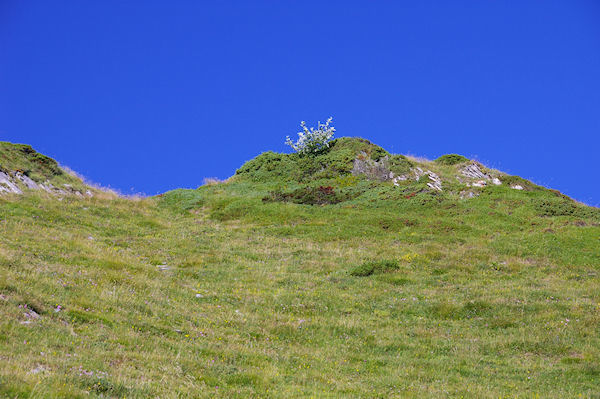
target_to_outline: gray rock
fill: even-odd
[[[19,180],[29,189],[38,190],[39,188],[38,184],[26,175],[23,174],[18,172],[15,176]]]
[[[440,191],[442,191],[442,182],[440,177],[436,174],[430,171],[426,171],[425,174],[428,175],[430,182],[427,183],[427,186],[433,189]]]
[[[54,190],[54,186],[48,181],[47,180],[44,184],[40,184],[40,188],[45,191],[50,193]]]
[[[9,175],[3,172],[0,172],[0,193],[4,192],[18,194],[22,194],[22,190],[13,182]]]
[[[353,168],[351,172],[354,176],[363,175],[372,180],[386,181],[394,178],[394,174],[389,170],[389,158],[386,156],[377,161],[370,159],[366,153],[362,152],[354,161]]]
[[[465,199],[474,198],[474,197],[480,195],[470,190],[466,190],[468,191],[461,191],[459,195],[461,199]]]
[[[415,175],[415,179],[418,181],[420,180],[420,176],[421,177],[426,173],[419,167],[415,167],[417,168],[412,168],[411,171]]]
[[[405,175],[400,175],[402,176],[397,176],[392,179],[392,181],[395,186],[399,186],[399,182],[408,180],[408,177]]]
[[[472,164],[468,165],[461,170],[461,172],[464,176],[475,179],[484,179],[489,180],[491,177],[483,172],[477,163],[472,163]]]

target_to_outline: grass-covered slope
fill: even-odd
[[[557,193],[482,167],[483,172],[506,179],[501,185],[465,186],[471,181],[460,172],[469,160],[426,161],[393,156],[365,141],[340,140],[338,149],[308,160],[294,155],[267,153],[243,166],[230,181],[193,190],[179,190],[141,200],[65,197],[61,202],[36,191],[22,196],[0,196],[0,397],[207,397],[238,398],[349,397],[473,397],[596,397],[600,375],[600,214],[598,209],[583,206]],[[411,177],[396,183],[351,174],[357,155],[379,162],[388,155],[387,167],[410,163],[395,173]],[[442,180],[442,191],[427,186],[428,178],[413,179],[417,167],[435,174]]]
[[[87,192],[91,195],[95,190],[89,187],[79,178],[72,173],[61,168],[55,160],[34,150],[31,146],[23,144],[16,144],[0,141],[0,184],[0,192],[13,192],[20,193],[25,190],[41,190],[56,194],[77,194],[82,195]]]

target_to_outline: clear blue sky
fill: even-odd
[[[286,135],[296,136],[301,119],[311,124],[333,115],[338,136],[363,136],[395,153],[408,153],[432,158],[455,152],[559,190],[589,204],[600,205],[600,113],[600,2],[595,0],[533,1],[257,1],[40,1],[1,0],[0,5],[0,140],[28,143],[98,183],[129,192],[154,194],[178,187],[199,187],[204,177],[228,177],[245,161],[266,150],[287,151],[283,143]]]

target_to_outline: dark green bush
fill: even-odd
[[[236,171],[236,175],[240,175],[248,177],[253,180],[261,181],[283,176],[287,173],[290,174],[290,167],[293,162],[290,158],[293,157],[293,154],[282,154],[269,151],[259,155],[253,159],[247,162]]]
[[[457,154],[447,154],[442,156],[435,160],[435,162],[440,164],[443,165],[453,165],[469,161],[469,159],[461,155]]]
[[[536,207],[538,211],[541,216],[562,216],[573,215],[577,211],[576,204],[565,201],[557,201],[545,199],[540,201],[536,203]]]
[[[45,171],[53,175],[60,175],[63,173],[58,164],[55,160],[39,153],[36,153],[30,156],[30,160],[41,167],[42,171]]]
[[[570,199],[564,198],[540,199],[534,204],[540,216],[547,216],[551,217],[558,216],[571,216],[579,218],[584,218],[600,219],[600,208],[597,208],[580,205]]]
[[[319,205],[336,204],[351,199],[352,195],[349,193],[343,193],[330,186],[323,186],[313,187],[307,186],[295,190],[289,193],[286,193],[279,190],[271,191],[268,196],[263,198],[263,202],[291,202],[299,204],[314,205]]]
[[[355,267],[350,271],[350,275],[358,277],[364,277],[376,274],[384,273],[393,271],[399,269],[399,263],[395,260],[376,260],[374,261],[369,261]]]

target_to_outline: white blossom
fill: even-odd
[[[329,117],[324,125],[320,121],[316,129],[313,127],[307,128],[305,121],[301,122],[302,131],[298,133],[299,138],[295,143],[287,136],[285,144],[290,146],[297,152],[301,154],[312,154],[317,153],[328,147],[335,131],[334,127],[329,125],[332,121],[332,117]]]

